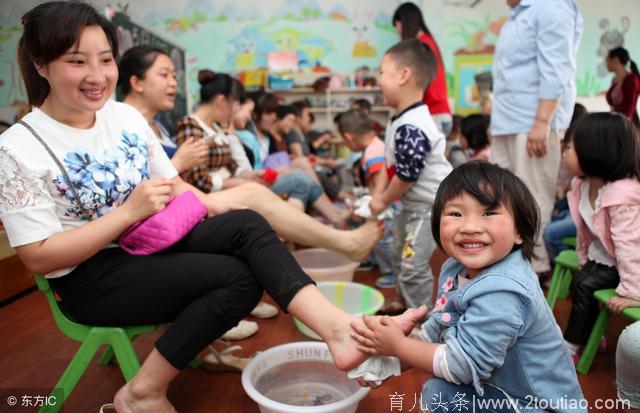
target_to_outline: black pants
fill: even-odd
[[[601,289],[616,288],[620,281],[618,272],[615,267],[609,267],[589,260],[578,273],[572,283],[572,307],[570,317],[567,328],[565,332],[565,339],[574,344],[585,345],[587,342],[600,310],[598,302],[593,296],[594,292]]]
[[[117,248],[103,250],[77,267],[74,271],[60,278],[49,280],[62,300],[62,308],[79,322],[98,326],[124,326],[172,323],[155,344],[157,349],[174,367],[181,369],[203,349],[246,316],[258,302],[264,289],[284,311],[295,294],[303,287],[313,282],[302,270],[263,218],[251,210],[238,210],[207,219],[196,226],[186,238],[165,252],[148,256],[132,256]]]

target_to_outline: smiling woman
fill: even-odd
[[[69,125],[81,128],[91,126],[95,120],[95,112],[101,108],[114,91],[118,74],[112,51],[104,31],[100,26],[88,26],[83,29],[78,42],[60,58],[46,65],[37,65],[38,74],[51,85],[51,91],[40,107],[44,112],[57,119],[70,121]]]
[[[45,275],[64,304],[64,311],[80,323],[98,326],[124,326],[170,323],[137,373],[115,396],[114,401],[117,412],[176,412],[166,396],[169,384],[187,363],[252,310],[265,289],[284,311],[289,311],[324,338],[339,369],[354,368],[364,357],[348,334],[352,317],[336,307],[314,286],[262,216],[247,209],[241,209],[227,199],[210,197],[181,180],[143,116],[131,106],[110,100],[118,75],[114,57],[118,47],[113,26],[94,7],[78,1],[41,3],[23,17],[24,32],[19,43],[20,64],[33,110],[0,136],[0,215],[11,245],[29,270]],[[207,208],[209,217],[199,223],[180,241],[159,255],[130,255],[113,243],[128,227],[164,209],[170,198],[192,191]],[[148,82],[162,79],[162,73],[168,74],[167,88],[149,92],[164,94],[167,105],[171,100],[171,68],[166,66],[130,84],[144,92]],[[48,145],[50,153],[36,143],[36,133]],[[61,161],[58,167],[51,154]]]
[[[92,19],[89,12],[84,12],[76,19],[72,13],[61,14],[60,19],[51,22],[61,29],[47,26],[47,35],[38,30],[21,37],[18,50],[20,67],[25,79],[25,83],[30,103],[56,119],[70,121],[69,125],[76,127],[91,127],[95,120],[95,112],[103,106],[114,90],[118,75],[117,67],[114,58],[117,53],[117,41],[115,31],[106,19]],[[41,16],[35,14],[28,14],[22,19],[25,25]],[[60,7],[68,9],[74,6],[61,4]],[[68,36],[67,33],[76,33],[80,36]]]

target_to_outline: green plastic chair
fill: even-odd
[[[140,368],[140,363],[132,344],[132,340],[142,334],[154,331],[157,326],[115,327],[99,327],[83,325],[74,321],[63,312],[47,279],[39,275],[35,275],[34,277],[39,290],[45,294],[58,329],[65,335],[71,339],[81,342],[80,347],[56,385],[51,395],[56,397],[56,405],[40,408],[40,413],[57,412],[69,397],[94,356],[102,345],[108,345],[107,349],[100,359],[98,364],[105,365],[111,363],[115,357],[126,381],[130,381]]]
[[[590,368],[599,346],[601,340],[605,332],[611,314],[606,305],[609,299],[616,296],[615,289],[603,289],[595,292],[594,296],[602,305],[601,309],[584,350],[576,367],[577,372],[585,375],[589,373]],[[630,307],[623,310],[622,315],[634,321],[640,321],[640,307]]]
[[[566,237],[562,239],[562,242],[567,246],[575,250],[577,241],[575,236],[572,237]]]
[[[62,333],[71,339],[81,342],[80,347],[56,385],[51,395],[57,398],[54,406],[46,406],[40,409],[39,413],[54,413],[59,411],[62,406],[69,397],[94,356],[102,345],[107,345],[106,349],[99,360],[98,365],[108,365],[116,360],[126,381],[132,379],[140,368],[140,362],[132,345],[132,341],[142,334],[152,332],[158,327],[154,325],[127,327],[100,327],[84,325],[76,322],[63,312],[47,279],[39,275],[33,275],[39,290],[45,294],[57,326]],[[198,368],[201,363],[200,358],[196,357],[191,363],[192,367]]]
[[[549,306],[553,311],[557,299],[567,299],[573,275],[573,273],[579,271],[579,264],[577,255],[574,250],[564,250],[555,259],[555,266],[551,281],[551,284],[547,293],[546,298]]]

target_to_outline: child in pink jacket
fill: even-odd
[[[621,312],[625,307],[637,305],[640,298],[640,141],[637,129],[623,116],[613,113],[593,113],[578,121],[566,134],[563,160],[569,173],[576,177],[572,183],[572,189],[568,196],[571,215],[576,224],[578,237],[577,252],[581,268],[573,281],[572,292],[573,305],[565,337],[567,348],[575,356],[580,346],[586,344],[599,311],[599,306],[592,294],[597,290],[615,287],[618,295],[610,300],[609,307]]]

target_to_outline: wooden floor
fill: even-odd
[[[45,394],[54,386],[78,347],[77,343],[66,338],[56,328],[43,295],[36,290],[0,307],[0,394],[7,394],[8,389],[30,389],[31,394]],[[259,413],[258,406],[244,393],[238,373],[213,373],[188,367],[179,375],[170,388],[169,398],[180,413],[231,412]],[[110,401],[124,381],[116,366],[101,367],[94,362],[89,367],[65,407],[64,412],[97,412],[102,404]],[[587,399],[593,404],[598,399],[615,399],[615,389],[613,381],[615,377],[615,344],[625,321],[620,318],[613,318],[608,331],[609,347],[606,353],[598,355],[588,376],[580,376],[580,383]],[[414,403],[414,399],[428,375],[412,370],[397,378],[392,378],[362,401],[359,406],[358,413],[386,413],[391,411],[391,395],[403,395],[403,407],[400,411],[395,404],[393,411],[409,412]],[[305,336],[298,332],[290,316],[280,313],[275,319],[258,321],[260,330],[256,336],[238,343],[243,347],[246,356],[282,343],[306,340]],[[140,338],[136,343],[136,348],[140,356],[147,354],[152,346],[158,332]],[[560,301],[556,307],[556,314],[563,328],[566,322],[570,303]],[[356,280],[371,285],[375,278],[375,273],[356,273]],[[0,412],[28,412],[36,409],[10,409],[3,398],[0,402]],[[381,290],[388,296],[393,294],[393,290]],[[604,412],[619,411],[612,409],[600,409]],[[443,260],[439,256],[437,265]]]

